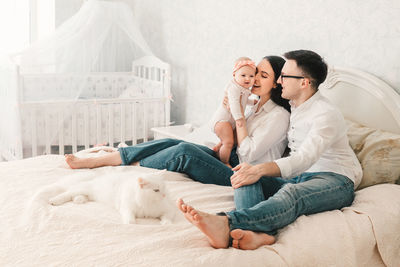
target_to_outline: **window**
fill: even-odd
[[[55,0],[0,0],[0,54],[16,52],[26,47],[31,43],[44,37],[55,30]]]
[[[30,23],[30,38],[31,42],[42,39],[55,30],[55,0],[30,0],[31,12],[30,11],[31,16]]]
[[[17,51],[29,45],[30,39],[30,20],[29,22],[30,15],[29,0],[2,0],[0,3],[0,54],[9,53]]]

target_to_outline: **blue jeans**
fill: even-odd
[[[236,229],[241,229],[267,233],[273,235],[277,233],[277,230],[295,221],[297,217],[340,208],[351,205],[354,198],[354,184],[348,177],[330,172],[317,172],[313,173],[304,173],[292,179],[285,179],[274,177],[262,177],[257,183],[239,188],[234,191],[234,197],[236,210],[225,213],[228,217],[231,230]]]
[[[187,174],[190,178],[201,183],[212,184],[227,186],[231,186],[230,178],[233,174],[233,171],[219,160],[215,152],[207,147],[175,139],[162,139],[160,140],[155,140],[139,144],[134,146],[121,148],[119,150],[122,161],[122,165],[128,165],[134,162],[140,162],[140,166],[158,169],[166,169],[170,171],[178,172]],[[236,166],[239,162],[238,158],[236,154],[236,149],[233,149],[231,154],[230,161],[231,166]]]

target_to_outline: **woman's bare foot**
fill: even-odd
[[[94,168],[106,166],[118,166],[122,164],[122,160],[119,152],[115,151],[106,155],[98,157],[88,158],[80,158],[73,156],[75,155],[69,154],[65,155],[65,159],[68,165],[73,169],[90,168]]]
[[[177,199],[177,205],[179,209],[184,215],[188,221],[197,227],[207,236],[208,240],[212,247],[217,248],[228,248],[229,244],[229,231],[228,218],[225,216],[219,216],[206,213],[195,210],[194,208],[184,203],[182,199]]]
[[[232,246],[239,249],[248,250],[252,250],[256,249],[261,246],[266,245],[270,245],[276,242],[275,237],[264,233],[259,233],[246,230],[238,229],[234,229],[236,230],[232,230],[230,234],[233,240],[232,242]]]
[[[65,157],[66,162],[71,168],[72,169],[91,168],[93,168],[94,167],[92,161],[93,158],[78,158],[71,154],[66,154]]]

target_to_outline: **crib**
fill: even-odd
[[[72,153],[101,144],[105,144],[115,147],[122,143],[131,145],[146,141],[153,138],[150,128],[170,125],[170,102],[171,98],[170,85],[170,65],[153,56],[147,56],[132,62],[132,72],[99,72],[82,75],[69,73],[43,74],[31,74],[21,75],[16,67],[14,75],[8,73],[8,77],[15,77],[17,86],[17,109],[19,113],[17,117],[20,121],[20,134],[15,142],[10,142],[7,148],[1,148],[1,156],[7,160],[18,159],[47,154],[59,154]],[[79,88],[80,93],[77,100],[70,96],[72,88]]]

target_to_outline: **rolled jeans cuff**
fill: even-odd
[[[123,147],[121,148],[118,149],[118,150],[120,154],[121,160],[122,161],[121,166],[125,166],[130,164],[127,162],[127,158],[126,153]]]

